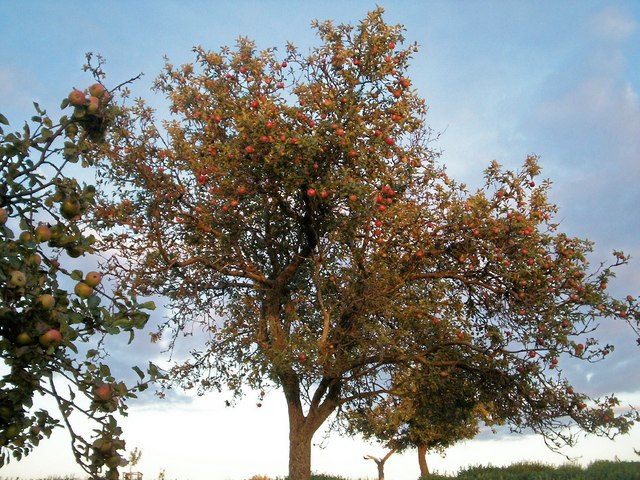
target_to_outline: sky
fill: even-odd
[[[632,255],[631,265],[620,271],[611,291],[620,296],[640,293],[640,1],[553,0],[549,1],[391,1],[379,0],[388,23],[405,25],[407,41],[420,44],[409,71],[414,86],[429,105],[429,126],[441,134],[435,146],[452,177],[473,189],[481,185],[482,172],[493,159],[507,167],[517,168],[529,154],[539,155],[544,177],[552,180],[551,200],[558,204],[562,230],[595,241],[592,265],[608,260],[614,248]],[[16,129],[33,114],[33,100],[56,116],[60,102],[73,87],[85,88],[92,80],[82,69],[85,52],[99,53],[106,59],[107,85],[114,85],[144,72],[143,78],[132,86],[132,92],[162,106],[164,100],[149,91],[152,83],[164,64],[164,55],[177,65],[193,60],[192,47],[198,45],[214,50],[244,35],[254,40],[259,48],[278,47],[281,53],[289,40],[304,51],[319,43],[310,25],[314,19],[356,23],[377,4],[367,1],[237,1],[154,0],[95,2],[61,0],[57,2],[0,0],[0,110]],[[164,402],[150,395],[130,404],[130,416],[123,421],[128,448],[140,447],[144,452],[137,468],[150,480],[164,468],[168,480],[245,479],[257,474],[273,476],[286,474],[288,456],[286,406],[281,392],[268,392],[261,409],[256,407],[257,394],[251,393],[233,409],[224,407],[225,394],[193,398],[177,392]],[[602,364],[571,367],[567,374],[577,387],[595,396],[615,392],[626,402],[640,407],[640,353],[627,329],[608,323],[597,334],[616,344],[616,350]],[[566,458],[548,451],[539,437],[487,433],[451,448],[444,457],[429,454],[431,469],[450,473],[473,464],[501,465],[523,460],[562,463]],[[375,463],[363,459],[363,455],[384,456],[383,447],[332,435],[325,442],[319,432],[312,455],[313,471],[355,478],[375,478]],[[64,432],[58,432],[25,460],[0,469],[0,476],[30,478],[77,473]],[[640,427],[629,436],[612,441],[588,438],[564,453],[582,463],[600,459],[640,460],[632,448],[640,449]],[[131,350],[114,344],[113,363],[124,370],[132,363],[161,358],[160,345],[151,345],[143,333]],[[415,450],[389,458],[386,467],[387,478],[406,480],[419,476]]]

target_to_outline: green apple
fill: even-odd
[[[21,346],[30,345],[33,341],[32,337],[26,332],[22,332],[17,335],[16,339],[16,343]]]
[[[37,300],[41,307],[47,310],[52,309],[55,304],[55,298],[50,294],[43,294],[38,297],[38,300]]]
[[[25,243],[29,242],[33,240],[33,235],[28,231],[22,231],[19,236],[19,240],[23,243]]]
[[[16,288],[25,287],[27,279],[25,274],[18,270],[14,270],[10,272],[9,282],[9,286]]]
[[[81,209],[80,204],[77,200],[67,199],[62,203],[60,210],[61,213],[64,218],[69,220],[77,218],[80,214]]]
[[[93,294],[93,288],[86,283],[82,281],[77,283],[74,289],[75,294],[79,297],[85,299],[89,297]]]
[[[102,277],[102,276],[99,272],[91,271],[86,274],[84,281],[87,285],[93,288],[100,284]]]

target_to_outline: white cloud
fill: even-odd
[[[608,7],[592,17],[591,24],[591,30],[594,35],[601,39],[616,41],[621,41],[626,39],[635,32],[638,23],[628,14],[615,7]]]

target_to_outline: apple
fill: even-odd
[[[25,243],[29,242],[33,240],[33,236],[30,232],[26,231],[22,231],[19,236],[19,240],[23,243]]]
[[[20,430],[18,426],[14,424],[10,424],[6,429],[5,432],[5,436],[7,439],[11,439],[19,434]]]
[[[35,235],[36,239],[40,242],[45,242],[50,240],[52,234],[51,230],[48,225],[44,224],[40,224],[35,230]]]
[[[108,401],[112,399],[112,395],[111,386],[107,384],[103,384],[95,388],[94,392],[97,398],[102,401]]]
[[[23,346],[31,344],[33,340],[31,336],[26,332],[22,332],[17,335],[16,339],[16,343],[21,346]]]
[[[102,276],[99,272],[91,271],[86,274],[84,281],[88,286],[93,288],[100,284],[101,282]]]
[[[106,88],[101,84],[97,83],[91,85],[88,89],[90,95],[97,98],[101,98],[105,93],[106,92]]]
[[[80,204],[77,200],[67,199],[62,203],[60,208],[60,212],[63,217],[68,220],[74,219],[78,217],[80,213]]]
[[[93,288],[83,281],[77,283],[74,289],[75,294],[79,297],[85,299],[89,297],[93,294]]]
[[[4,225],[7,222],[8,218],[8,211],[4,208],[0,208],[0,225]]]
[[[25,258],[25,262],[29,265],[39,266],[41,264],[42,260],[41,256],[36,253],[32,253],[34,254],[29,255]]]
[[[48,310],[52,308],[55,304],[55,298],[50,294],[43,294],[39,296],[37,300],[40,305],[43,309]]]
[[[26,275],[22,272],[18,270],[14,270],[10,272],[9,281],[9,286],[19,288],[25,286],[27,280]]]
[[[316,190],[313,188],[309,188],[307,191],[307,195],[310,197],[312,197],[316,195]]]
[[[247,154],[250,154],[254,152],[254,147],[250,145],[246,147],[245,150]]]
[[[87,106],[87,112],[90,113],[96,113],[98,110],[100,105],[100,101],[97,97],[93,96],[89,97],[89,102]]]
[[[40,335],[39,340],[40,345],[45,348],[54,347],[60,344],[62,340],[62,336],[59,330],[55,329],[50,329]]]
[[[79,90],[74,88],[74,89],[68,96],[69,103],[73,106],[77,107],[82,106],[86,103],[86,97],[85,93]]]
[[[300,353],[298,356],[299,362],[301,363],[305,363],[306,359],[306,354],[304,353]]]
[[[110,468],[117,468],[121,463],[121,458],[120,456],[116,454],[117,455],[113,455],[106,460],[106,465]]]

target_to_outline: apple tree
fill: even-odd
[[[563,234],[554,220],[555,208],[547,199],[548,182],[540,181],[537,158],[528,157],[520,171],[506,171],[494,163],[486,171],[486,186],[472,193],[449,177],[430,148],[425,106],[408,77],[408,66],[416,45],[405,45],[402,27],[386,25],[378,8],[356,26],[314,22],[321,44],[305,55],[289,44],[283,54],[274,49],[260,50],[246,38],[216,52],[194,47],[195,62],[177,66],[168,62],[153,87],[168,99],[168,118],[164,120],[141,99],[122,108],[104,142],[88,150],[83,158],[96,166],[103,183],[93,219],[103,247],[119,251],[103,265],[119,280],[120,290],[167,297],[169,315],[155,336],[173,347],[187,336],[191,354],[176,361],[170,376],[175,383],[200,392],[225,388],[240,396],[244,386],[260,389],[269,384],[283,390],[290,427],[289,476],[293,480],[310,478],[312,437],[331,415],[369,406],[395,391],[394,377],[418,367],[430,373],[444,368],[469,371],[513,396],[505,407],[514,429],[533,427],[555,442],[572,441],[564,428],[577,420],[583,429],[609,436],[628,431],[631,419],[612,411],[617,398],[590,401],[570,388],[562,375],[562,358],[596,361],[613,349],[590,334],[600,322],[622,321],[637,329],[637,298],[613,299],[604,287],[627,257],[617,252],[609,266],[589,267],[590,242]]]
[[[6,132],[7,118],[0,114],[0,284],[0,433],[0,467],[12,459],[19,460],[28,454],[57,427],[65,427],[70,433],[72,450],[80,466],[93,477],[106,468],[110,478],[117,478],[117,467],[123,463],[122,452],[125,446],[114,413],[126,414],[126,400],[145,387],[144,373],[138,369],[141,379],[137,386],[129,387],[114,377],[109,369],[104,343],[105,336],[127,331],[132,337],[135,330],[143,327],[149,317],[144,309],[153,308],[152,304],[140,305],[127,292],[111,292],[103,283],[102,273],[81,266],[90,263],[82,258],[95,252],[96,238],[82,227],[82,219],[95,203],[95,189],[67,175],[90,145],[104,137],[113,113],[109,93],[101,83],[95,83],[86,91],[75,90],[62,103],[62,108],[72,108],[74,113],[63,115],[57,123],[36,103],[36,114],[17,132]],[[91,437],[74,427],[78,415],[94,422],[94,433]],[[55,407],[38,407],[43,397],[57,406],[61,414],[55,415]]]
[[[388,453],[382,458],[367,456],[377,464],[379,480],[384,479],[384,465],[393,453],[417,448],[420,471],[420,476],[428,476],[429,472],[426,456],[428,450],[443,451],[459,441],[476,437],[482,421],[489,426],[500,422],[495,416],[491,402],[503,392],[490,390],[481,376],[457,367],[458,362],[448,355],[441,358],[440,367],[427,369],[420,365],[409,370],[397,373],[394,378],[393,393],[378,398],[369,405],[361,405],[356,409],[347,409],[339,420],[347,434],[361,434],[365,440],[376,440],[389,449]]]

